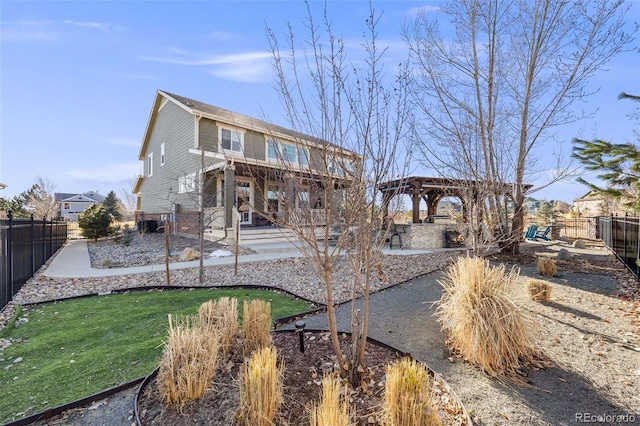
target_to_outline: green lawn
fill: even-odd
[[[157,366],[168,327],[167,314],[196,314],[201,303],[224,296],[238,298],[241,312],[243,300],[254,299],[272,300],[272,319],[290,315],[312,309],[309,304],[282,294],[258,290],[221,290],[199,289],[195,290],[144,291],[76,299],[24,308],[21,316],[30,320],[17,327],[7,326],[0,336],[14,340],[13,344],[0,353],[0,422],[5,423],[45,409],[76,400],[148,374]]]

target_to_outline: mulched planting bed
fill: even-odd
[[[335,358],[328,333],[305,332],[305,353],[299,351],[299,335],[291,332],[273,333],[273,343],[285,365],[284,384],[284,401],[275,423],[277,425],[300,425],[309,424],[308,407],[319,398],[323,374],[334,370]],[[227,361],[221,363],[211,387],[203,397],[180,406],[168,406],[162,402],[154,379],[141,391],[137,407],[142,425],[214,425],[227,426],[232,424],[237,407],[238,395],[237,377],[240,366],[239,362]],[[356,409],[355,417],[358,425],[380,425],[386,365],[400,359],[402,355],[393,350],[373,343],[368,343],[366,359],[368,363],[367,371],[362,388],[349,391],[352,404]],[[466,424],[467,418],[456,397],[441,379],[435,379],[434,384],[434,392],[443,424],[450,425]],[[350,337],[342,334],[343,346],[349,345]]]

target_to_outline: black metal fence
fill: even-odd
[[[621,217],[616,216],[604,217],[599,217],[599,234],[600,238],[616,255],[635,276],[640,280],[640,267],[637,262],[640,257],[640,247],[639,243],[640,235],[640,217],[630,217],[626,215]]]
[[[556,221],[556,225],[560,227],[559,237],[562,237],[574,239],[584,239],[595,240],[599,239],[598,225],[599,227],[598,217],[589,217],[583,218],[560,218]]]
[[[41,220],[29,219],[17,219],[12,217],[10,211],[7,219],[0,219],[0,309],[4,308],[21,288],[33,275],[65,242],[67,238],[67,225],[63,222],[46,221],[46,218]]]

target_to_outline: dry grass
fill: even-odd
[[[215,374],[217,363],[219,347],[218,335],[205,328],[198,316],[173,318],[169,314],[169,336],[164,348],[160,363],[157,379],[158,387],[163,400],[170,404],[180,404],[190,400],[199,398],[204,394]]]
[[[253,352],[271,345],[271,306],[270,302],[257,299],[249,301],[244,301],[243,308],[242,339],[243,337],[243,353],[246,358],[253,353]]]
[[[270,426],[274,424],[274,420],[278,410],[283,401],[283,382],[284,366],[277,363],[277,352],[275,348],[263,347],[256,352],[243,366],[239,383],[239,406],[236,418],[240,424],[248,426]]]
[[[535,301],[540,301],[549,302],[550,298],[552,287],[550,283],[546,281],[534,279],[529,279],[525,284],[529,298]]]
[[[387,366],[384,399],[385,426],[416,426],[441,425],[437,410],[433,408],[431,400],[431,382],[429,374],[425,366],[409,358],[405,358]]]
[[[238,320],[238,302],[236,298],[222,297],[214,301],[211,300],[202,304],[199,309],[199,315],[204,324],[218,334],[223,355],[227,355],[235,345],[238,334],[239,327]]]
[[[485,258],[460,258],[449,267],[443,279],[439,281],[443,288],[443,294],[436,312],[437,318],[448,338],[449,344],[467,360],[491,375],[518,380],[517,370],[525,363],[534,359],[535,354],[531,328],[521,312],[514,302],[518,270],[514,269],[507,273],[504,265],[492,267]]]
[[[552,276],[556,273],[557,267],[556,269],[556,264],[554,259],[546,258],[543,257],[538,259],[537,263],[537,267],[540,274],[544,276]]]
[[[340,379],[331,375],[328,375],[322,378],[322,390],[320,404],[313,404],[309,410],[310,422],[310,426],[349,426],[354,424],[353,417],[346,392],[341,395],[341,383]]]

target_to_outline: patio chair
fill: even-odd
[[[537,230],[537,226],[535,225],[530,225],[527,230],[524,236],[524,239],[527,240],[535,240],[536,238]]]
[[[551,237],[550,239],[548,236],[552,228],[551,226],[547,226],[544,230],[545,231],[537,231],[535,235],[535,239],[541,239],[547,241],[551,241]]]

